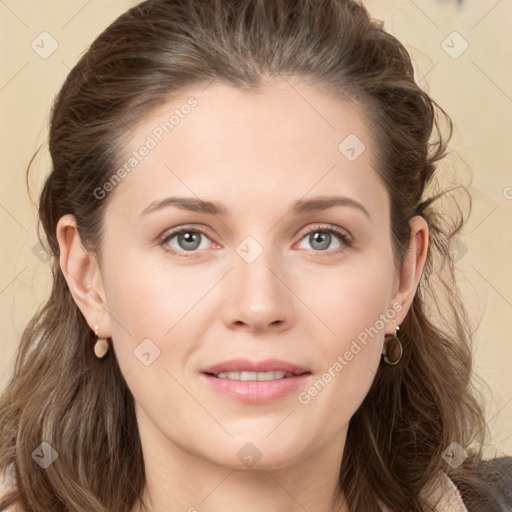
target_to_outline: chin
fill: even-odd
[[[203,453],[203,457],[207,459],[212,463],[221,466],[234,470],[256,470],[269,471],[276,470],[288,467],[297,463],[307,455],[307,451],[306,446],[301,446],[305,440],[297,439],[295,440],[289,437],[285,440],[281,437],[262,439],[252,439],[248,436],[234,438],[225,445],[217,445],[217,449],[213,454],[211,451],[212,445]]]

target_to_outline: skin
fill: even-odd
[[[93,330],[98,323],[100,337],[111,337],[119,364],[135,400],[147,478],[144,496],[152,512],[183,511],[348,511],[342,493],[337,501],[337,482],[349,420],[364,399],[380,364],[384,335],[396,332],[390,319],[307,405],[299,402],[296,391],[269,404],[246,404],[221,395],[204,384],[200,369],[238,356],[256,360],[271,358],[287,360],[311,371],[303,390],[319,379],[365,328],[373,327],[381,314],[399,305],[394,319],[400,326],[410,307],[425,263],[429,228],[421,217],[412,218],[409,252],[400,269],[393,259],[390,235],[388,194],[372,164],[376,146],[368,133],[367,122],[353,104],[296,82],[269,81],[260,93],[247,93],[219,83],[187,91],[145,118],[127,137],[124,157],[142,145],[154,128],[192,95],[199,103],[114,189],[106,210],[101,261],[82,247],[73,215],[62,216],[57,226],[61,267],[75,300]],[[141,216],[141,212],[154,201],[173,196],[183,196],[221,202],[228,213],[224,216],[188,211],[172,206]],[[347,196],[364,206],[370,218],[357,208],[345,205],[302,214],[289,213],[294,200],[333,195]],[[159,244],[159,236],[181,226],[205,229],[199,248],[188,252],[176,237]],[[322,234],[325,227],[338,227],[350,234],[351,246],[333,234],[327,250],[309,237],[305,230],[317,227]],[[355,161],[349,161],[337,148],[348,134],[356,134],[367,148]],[[143,339],[149,339],[160,349],[160,356],[146,367],[133,353]],[[235,251],[247,236],[253,237],[264,251],[250,264]],[[255,444],[262,457],[250,468],[236,454],[246,443]],[[173,254],[163,249],[167,244],[181,253]]]

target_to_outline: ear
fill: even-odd
[[[75,302],[84,316],[92,331],[98,324],[98,336],[105,338],[111,336],[111,326],[101,272],[96,256],[88,252],[82,245],[74,215],[68,214],[60,218],[57,225],[57,236],[60,252],[59,264]]]
[[[404,260],[401,266],[399,276],[399,287],[393,297],[391,304],[400,304],[401,308],[396,317],[397,324],[401,324],[405,318],[412,304],[423,270],[425,264],[428,251],[429,237],[429,229],[426,220],[421,216],[415,216],[409,221],[410,233],[409,247]]]

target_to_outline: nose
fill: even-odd
[[[290,328],[294,321],[293,294],[293,286],[288,283],[290,278],[284,268],[276,259],[271,257],[270,251],[264,251],[255,261],[249,262],[235,253],[233,268],[226,278],[226,298],[223,303],[222,312],[224,323],[231,329],[243,329],[251,331],[264,331],[279,332]]]

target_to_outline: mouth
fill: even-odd
[[[285,361],[277,360],[253,361],[245,359],[237,359],[211,366],[201,371],[203,378],[210,388],[223,395],[241,402],[256,404],[268,403],[290,394],[300,386],[312,373],[307,369]]]
[[[281,370],[276,371],[255,372],[249,371],[239,371],[221,372],[217,374],[211,373],[206,373],[206,374],[216,378],[233,380],[238,381],[270,381],[293,377],[297,375],[302,375],[306,373],[311,373],[305,371],[300,373],[288,372]]]

